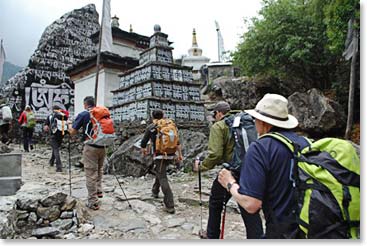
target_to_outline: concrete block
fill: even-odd
[[[21,185],[21,177],[22,173],[21,170],[22,158],[22,154],[18,153],[17,154],[13,153],[9,153],[7,154],[0,154],[0,196],[4,196],[13,195],[20,189]]]

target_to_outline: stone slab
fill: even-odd
[[[21,179],[22,171],[21,167],[22,159],[22,154],[18,153],[11,153],[9,154],[0,154],[0,196],[6,196],[13,195],[20,189],[21,185]]]
[[[0,178],[0,196],[4,196],[15,195],[16,192],[20,189],[21,185],[21,177],[11,177],[3,178],[4,177]]]
[[[0,177],[17,176],[21,176],[21,168],[22,158],[22,154],[18,153],[8,153],[6,154],[0,154]]]

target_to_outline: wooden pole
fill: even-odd
[[[100,31],[99,34],[99,43],[97,53],[96,70],[95,90],[94,94],[95,102],[96,106],[97,104],[98,86],[99,75],[100,65],[100,59],[101,47],[102,39],[103,25],[104,13],[105,0],[103,0],[102,14],[101,25]]]
[[[354,42],[353,54],[351,64],[350,82],[349,87],[348,109],[347,126],[346,125],[345,139],[350,139],[351,137],[351,133],[353,124],[354,104],[355,84],[355,69],[357,56],[358,44],[358,39],[357,32],[358,31],[354,30],[353,35],[353,44]]]

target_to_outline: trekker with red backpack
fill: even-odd
[[[143,138],[141,141],[142,154],[146,155],[148,154],[147,145],[150,140],[153,145],[153,152],[154,168],[156,177],[152,189],[152,196],[158,199],[159,189],[161,188],[164,195],[164,199],[165,211],[172,214],[175,213],[174,202],[172,191],[169,185],[166,172],[167,168],[176,158],[180,161],[182,160],[182,154],[178,136],[178,132],[175,123],[171,119],[163,118],[164,114],[162,110],[157,109],[152,112],[153,123],[147,127]],[[175,153],[178,152],[178,159]]]
[[[73,124],[69,123],[69,133],[73,135],[77,134],[79,129],[83,128],[84,132],[83,139],[85,144],[83,148],[82,158],[82,162],[84,165],[84,169],[86,177],[86,184],[88,192],[88,200],[86,206],[94,210],[98,210],[100,203],[98,198],[103,198],[102,185],[103,165],[106,154],[106,146],[112,143],[111,139],[114,139],[114,131],[113,122],[110,116],[110,114],[107,108],[102,106],[96,106],[95,103],[94,97],[90,96],[84,97],[84,107],[86,110],[78,114]]]

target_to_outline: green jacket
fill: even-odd
[[[224,120],[227,117],[238,112],[239,111],[229,111],[223,118],[223,119],[213,124],[210,130],[209,140],[208,147],[208,156],[204,160],[201,167],[201,170],[204,171],[211,169],[215,166],[223,163],[224,162],[228,162],[232,159],[232,155],[234,146],[234,142],[233,138],[230,138],[229,129]]]

